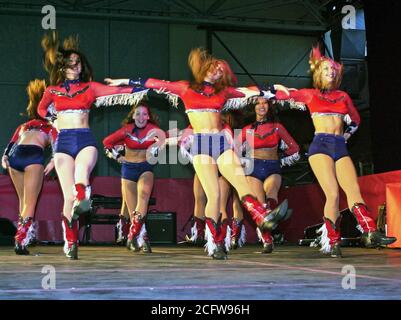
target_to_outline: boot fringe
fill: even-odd
[[[25,239],[21,242],[22,246],[26,247],[30,242],[31,240],[35,238],[36,235],[35,230],[35,224],[33,221],[29,228],[26,235]]]
[[[205,247],[205,252],[209,253],[208,254],[208,256],[212,256],[217,247],[216,243],[214,241],[212,233],[209,228],[207,224],[206,223],[205,230],[205,237],[206,243],[204,247]]]
[[[327,254],[331,252],[330,240],[328,236],[328,231],[326,226],[325,223],[324,223],[321,228],[317,230],[317,233],[321,233],[320,239],[320,243],[319,243],[321,247],[320,251],[323,253]]]
[[[145,242],[145,236],[147,235],[146,226],[145,228],[145,223],[144,223],[141,228],[141,230],[138,236],[137,237],[137,242],[139,247],[141,248]]]
[[[244,225],[242,223],[241,232],[240,230],[240,235],[238,243],[238,246],[241,247],[246,243],[246,230]]]
[[[231,230],[230,226],[227,226],[227,231],[226,236],[224,240],[224,242],[225,248],[227,252],[230,250],[231,246]]]

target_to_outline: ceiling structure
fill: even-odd
[[[346,2],[359,3],[359,1],[351,0],[248,0],[116,0],[54,0],[34,1],[18,0],[8,1],[0,0],[0,14],[26,14],[30,15],[41,14],[41,8],[45,5],[54,5],[58,16],[81,17],[96,19],[114,19],[153,22],[197,25],[201,27],[237,31],[273,33],[304,34],[311,35],[320,34],[327,30],[341,18],[341,8]]]

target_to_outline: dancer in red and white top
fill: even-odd
[[[21,255],[29,255],[28,246],[36,241],[35,221],[35,209],[40,191],[41,191],[44,175],[48,175],[54,167],[53,157],[45,168],[44,163],[44,149],[48,146],[53,146],[57,136],[57,130],[47,121],[41,119],[37,112],[38,104],[45,90],[46,86],[44,80],[34,80],[29,83],[27,90],[29,101],[27,112],[30,120],[17,128],[2,157],[2,164],[3,168],[8,170],[19,199],[19,219],[17,231],[15,238],[15,253]]]
[[[257,89],[249,88],[238,88],[234,87],[237,81],[227,62],[215,58],[202,49],[198,48],[191,51],[188,60],[189,65],[194,76],[194,82],[184,81],[171,82],[150,78],[146,80],[112,79],[104,79],[111,85],[116,86],[129,84],[142,86],[179,97],[183,101],[187,115],[194,131],[194,139],[191,150],[193,157],[193,165],[208,199],[205,212],[206,216],[207,234],[208,241],[207,246],[208,254],[215,259],[227,259],[224,247],[224,239],[222,235],[222,226],[219,220],[220,195],[218,179],[218,171],[222,174],[237,191],[245,208],[257,225],[263,230],[267,230],[278,221],[282,219],[287,209],[287,201],[272,211],[265,209],[262,203],[257,200],[246,179],[238,157],[233,150],[222,130],[221,112],[223,108],[236,108],[247,105],[247,98],[263,95],[269,98],[274,97],[274,91],[280,89],[286,91],[285,87],[277,85],[263,92]]]
[[[49,73],[51,85],[47,88],[39,105],[38,112],[41,117],[57,117],[57,126],[59,130],[59,134],[55,148],[55,165],[63,193],[64,201],[62,226],[63,224],[65,242],[64,253],[71,259],[78,259],[78,230],[77,219],[79,214],[90,209],[90,198],[91,188],[89,184],[89,177],[96,163],[98,153],[95,139],[89,127],[89,114],[91,106],[100,98],[107,96],[112,96],[112,104],[125,104],[129,102],[132,89],[128,87],[114,88],[92,81],[92,70],[86,58],[78,49],[77,39],[71,37],[65,40],[61,46],[55,33],[43,37],[42,44],[45,51],[45,67]]]
[[[309,61],[313,79],[314,89],[291,90],[289,96],[281,92],[277,94],[277,99],[285,99],[293,106],[305,109],[305,104],[311,115],[315,129],[315,136],[309,148],[309,162],[316,177],[326,196],[326,201],[324,209],[324,223],[321,229],[321,251],[334,257],[341,257],[340,242],[341,242],[339,204],[339,186],[343,189],[346,195],[349,208],[357,220],[359,229],[362,233],[361,240],[366,247],[375,247],[392,243],[397,240],[392,237],[387,237],[378,231],[374,220],[362,197],[358,183],[355,167],[347,151],[346,142],[357,129],[360,123],[360,116],[348,94],[338,89],[341,82],[343,71],[343,65],[327,57],[322,56],[319,47],[313,47]]]
[[[127,248],[136,252],[141,250],[145,253],[152,253],[148,236],[145,224],[148,208],[148,202],[153,188],[154,178],[153,170],[154,164],[149,163],[148,159],[157,152],[159,146],[165,138],[165,133],[158,127],[154,116],[147,105],[143,102],[133,108],[124,121],[122,126],[119,130],[104,138],[103,143],[107,156],[115,159],[122,164],[121,177],[123,198],[127,204],[130,215],[130,221],[128,222],[121,218],[120,223],[123,233],[129,231],[127,235]],[[125,155],[121,156],[115,148],[117,146],[125,146]]]
[[[238,138],[240,152],[246,154],[243,160],[248,181],[251,187],[255,192],[258,200],[266,204],[269,209],[275,209],[278,204],[278,193],[281,186],[281,167],[287,165],[291,165],[299,159],[299,146],[283,126],[276,118],[274,109],[265,98],[259,97],[256,101],[254,108],[256,116],[256,121],[246,126],[242,129],[242,133]],[[231,227],[232,247],[235,248],[242,245],[244,236],[240,234],[244,231],[242,217],[241,215],[240,219],[234,219]],[[263,248],[262,253],[271,253],[273,250],[273,239],[269,230],[263,231],[257,228],[258,235],[263,244]],[[288,211],[284,220],[289,218],[290,211]]]

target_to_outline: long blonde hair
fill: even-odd
[[[336,89],[340,86],[342,80],[343,72],[343,64],[335,61],[329,58],[322,55],[318,46],[314,46],[312,49],[309,60],[310,68],[312,74],[313,80],[313,86],[318,89],[322,90],[329,89],[331,90]],[[323,66],[328,63],[336,70],[336,76],[333,82],[328,83],[323,81],[322,78]]]
[[[30,81],[26,89],[28,96],[29,102],[26,110],[27,114],[30,119],[37,119],[41,117],[37,114],[37,109],[46,88],[46,85],[45,80],[36,79],[31,81]]]

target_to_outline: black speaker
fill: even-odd
[[[176,244],[176,212],[166,212],[150,211],[147,216],[146,226],[147,230],[150,240],[151,244]]]
[[[13,245],[14,243],[14,237],[16,233],[17,230],[14,224],[8,219],[4,218],[0,218],[0,245]]]
[[[365,30],[344,30],[343,28],[341,36],[341,60],[365,60],[366,40],[366,34]]]

